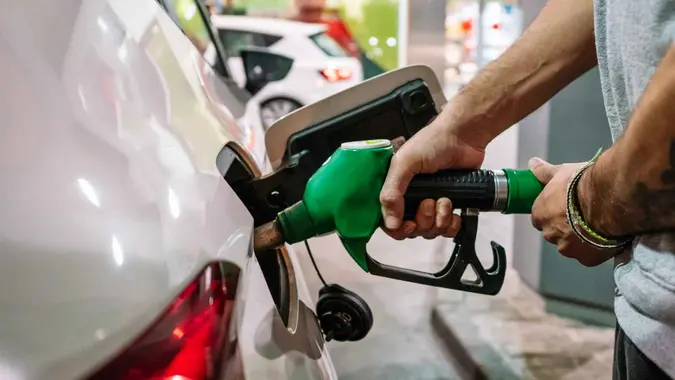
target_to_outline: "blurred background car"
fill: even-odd
[[[263,126],[267,128],[276,120],[294,110],[351,87],[363,80],[363,71],[359,60],[351,56],[333,38],[328,36],[326,25],[270,18],[226,15],[213,15],[212,21],[227,55],[227,65],[234,79],[242,88],[246,86],[247,75],[241,55],[241,49],[253,47],[262,48],[288,59],[287,71],[282,78],[269,83],[260,89],[248,91],[254,92],[252,100],[259,104]]]
[[[369,57],[370,54],[365,51],[358,43],[341,15],[339,10],[322,6],[315,6],[309,5],[303,7],[294,15],[289,17],[289,19],[311,23],[317,23],[326,25],[327,29],[326,33],[342,46],[349,55],[358,59],[361,63],[365,80],[381,74],[386,71],[382,66]]]

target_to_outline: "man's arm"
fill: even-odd
[[[609,149],[582,176],[578,190],[580,206],[583,217],[592,228],[608,237],[628,236],[654,232],[671,231],[675,230],[675,103],[675,47],[671,46],[655,72],[642,96],[622,137]]]
[[[538,16],[522,35],[501,57],[485,66],[477,75],[450,103],[440,116],[442,123],[463,130],[461,135],[471,141],[485,146],[496,136],[538,108],[564,87],[597,64],[594,36],[593,9],[593,0],[550,0],[544,7]]]

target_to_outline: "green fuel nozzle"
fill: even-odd
[[[499,244],[491,242],[494,261],[490,268],[484,268],[478,259],[474,248],[479,212],[501,212],[505,214],[530,214],[532,205],[543,187],[530,170],[449,169],[430,174],[415,175],[405,194],[405,220],[413,219],[419,204],[425,199],[450,198],[454,208],[462,210],[462,226],[455,240],[455,247],[447,266],[438,273],[430,273],[387,265],[379,262],[368,255],[366,245],[382,222],[379,197],[394,151],[390,140],[371,140],[345,143],[320,167],[307,183],[302,200],[279,213],[275,221],[256,229],[256,247],[267,247],[285,242],[291,244],[329,233],[336,232],[350,255],[364,271],[380,276],[429,285],[486,294],[497,294],[503,283],[506,266],[505,251]],[[478,278],[473,282],[462,279],[464,272],[471,265]]]

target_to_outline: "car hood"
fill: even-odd
[[[218,79],[155,1],[41,0],[26,2],[5,2],[0,19],[0,126],[0,322],[0,377],[4,380],[39,378],[72,379],[101,363],[139,334],[208,261],[228,260],[243,267],[249,253],[252,218],[215,167],[217,153],[228,143],[243,152],[264,152],[262,131],[241,128],[223,106],[214,106]],[[254,167],[266,158],[252,154],[247,157]]]

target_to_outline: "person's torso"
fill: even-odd
[[[630,116],[647,84],[675,34],[675,1],[671,0],[628,1],[622,0],[595,0],[595,30],[598,53],[598,60],[606,106],[613,138],[618,138],[629,121]]]
[[[607,114],[614,141],[620,137],[652,76],[675,35],[675,0],[595,0],[595,30],[599,69]],[[662,339],[667,336],[675,338],[675,234],[656,234],[638,237],[630,252],[626,252],[619,260],[614,275],[618,291],[617,318],[626,332],[645,353],[671,375],[675,377],[675,363],[668,359],[675,350],[675,339]],[[649,320],[658,323],[653,326]]]

